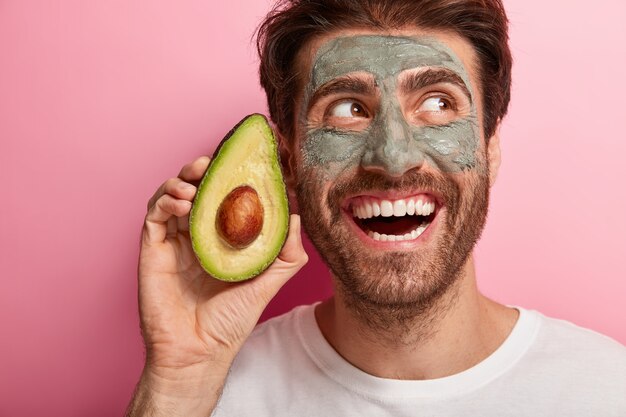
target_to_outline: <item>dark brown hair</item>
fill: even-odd
[[[266,92],[271,118],[283,136],[290,139],[294,133],[294,109],[302,74],[297,73],[296,57],[301,48],[316,37],[333,31],[350,28],[368,28],[384,30],[412,27],[456,32],[472,44],[479,59],[480,89],[483,100],[483,118],[485,138],[493,136],[498,121],[506,114],[510,97],[512,57],[508,45],[508,21],[501,0],[279,0],[258,29],[257,46],[260,58],[260,82]]]

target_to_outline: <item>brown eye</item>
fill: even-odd
[[[337,117],[345,118],[364,117],[368,117],[367,113],[363,106],[357,102],[351,101],[347,101],[336,104],[330,111],[330,116]]]
[[[448,99],[441,97],[430,97],[423,102],[420,106],[417,111],[422,112],[426,111],[429,112],[436,112],[452,110],[453,108],[451,103]]]

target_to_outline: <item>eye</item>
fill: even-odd
[[[439,112],[444,111],[453,110],[453,106],[450,100],[446,98],[442,97],[431,97],[422,102],[422,103],[416,112]]]
[[[357,102],[353,101],[345,101],[337,104],[332,107],[329,112],[329,116],[344,118],[368,117],[368,113],[362,105]]]

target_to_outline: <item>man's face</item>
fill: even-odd
[[[361,304],[424,307],[444,292],[455,281],[483,228],[488,206],[489,173],[480,118],[480,97],[472,47],[460,37],[446,34],[403,31],[392,36],[378,33],[343,32],[315,41],[310,56],[300,54],[307,77],[299,104],[295,146],[296,190],[301,217],[306,231],[337,279],[340,289],[348,299]]]

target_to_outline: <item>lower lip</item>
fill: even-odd
[[[377,249],[390,250],[409,250],[424,245],[437,226],[440,215],[444,208],[442,207],[437,210],[434,218],[427,228],[416,238],[411,240],[393,241],[380,241],[372,238],[354,222],[352,214],[345,211],[343,211],[343,215],[347,218],[349,225],[354,229],[357,236],[364,244]]]

